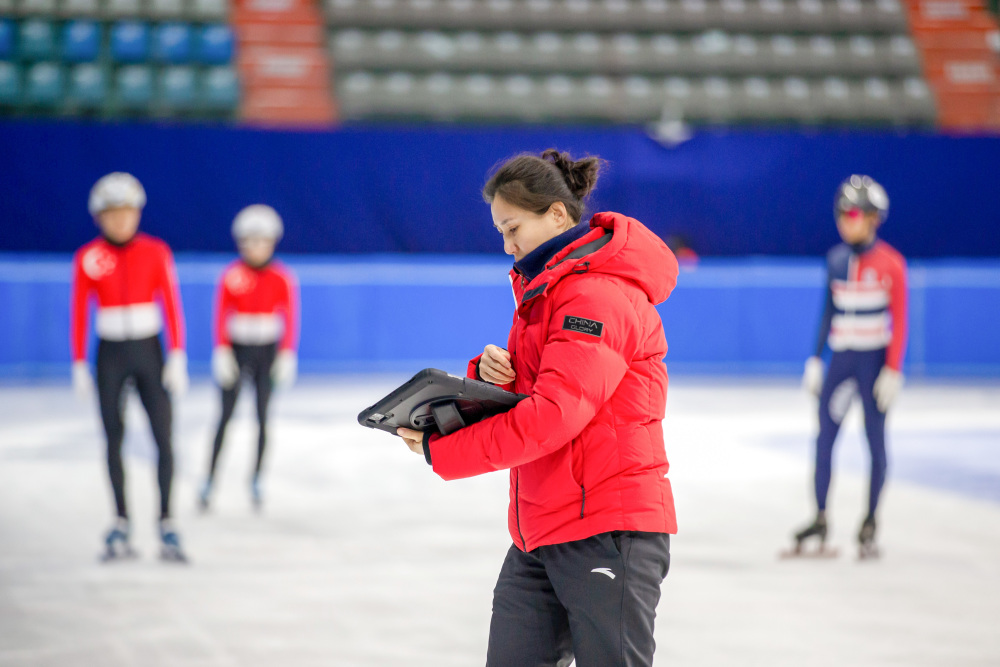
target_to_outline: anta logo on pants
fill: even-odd
[[[562,330],[569,330],[591,335],[598,337],[602,336],[604,324],[598,321],[574,316],[565,316]]]

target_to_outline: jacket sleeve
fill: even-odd
[[[168,337],[170,350],[185,349],[185,326],[174,262],[170,249],[164,244],[160,265],[161,275],[159,287],[166,317]]]
[[[70,306],[70,341],[71,353],[73,361],[83,361],[86,356],[86,343],[89,326],[89,305],[93,284],[84,271],[82,265],[82,250],[74,256]]]
[[[283,350],[297,351],[299,331],[299,290],[297,280],[290,270],[284,269],[281,273],[285,290],[285,294],[281,308],[284,321],[284,334],[279,347]]]
[[[639,344],[638,317],[632,305],[615,284],[577,280],[559,289],[562,293],[553,309],[532,395],[507,412],[462,429],[451,435],[431,440],[433,470],[445,479],[457,479],[521,465],[542,457],[567,444],[581,432],[615,391],[625,374]],[[583,318],[603,324],[600,336],[563,327],[567,317]]]
[[[232,267],[227,267],[219,279],[219,283],[216,291],[215,306],[215,316],[213,320],[214,325],[213,330],[214,346],[231,346],[227,324],[228,315],[233,309],[232,299],[229,291],[226,287],[226,278]]]
[[[889,308],[892,325],[892,336],[886,352],[886,365],[895,370],[900,371],[907,341],[908,327],[907,315],[908,311],[907,294],[907,270],[905,260],[900,256],[892,264]]]

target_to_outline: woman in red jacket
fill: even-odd
[[[495,588],[487,663],[490,667],[576,664],[580,667],[651,664],[654,652],[653,625],[662,582],[669,568],[669,534],[677,532],[662,431],[668,379],[663,359],[668,347],[656,305],[664,301],[675,286],[679,266],[668,246],[639,222],[618,213],[599,213],[582,225],[583,200],[595,186],[600,160],[592,157],[576,161],[552,148],[539,156],[522,155],[505,162],[485,184],[483,196],[490,205],[494,223],[515,263],[510,275],[517,305],[506,349],[490,345],[470,365],[469,375],[530,396],[513,409],[443,437],[400,428],[400,435],[447,481],[502,469],[510,469],[509,529],[513,540]]]

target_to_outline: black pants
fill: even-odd
[[[573,542],[540,547],[526,554],[513,546],[508,551],[495,590],[486,667],[565,667],[575,658],[577,667],[627,667],[652,665],[655,644],[653,636],[655,610],[660,597],[660,586],[669,569],[669,534],[616,531]]]
[[[168,518],[170,514],[170,495],[173,472],[173,458],[171,444],[171,429],[172,413],[170,396],[161,383],[164,363],[162,347],[158,337],[127,341],[100,340],[97,355],[97,382],[102,420],[107,439],[108,468],[115,499],[118,517],[128,518],[124,487],[124,473],[121,449],[124,435],[124,390],[127,380],[132,379],[148,416],[158,452],[158,476],[161,518]]]
[[[213,480],[218,459],[223,445],[226,428],[232,416],[239,393],[243,376],[251,378],[256,388],[257,414],[259,425],[257,455],[254,476],[259,475],[266,446],[267,414],[272,388],[271,369],[277,354],[277,343],[265,345],[242,345],[234,344],[232,348],[240,369],[240,377],[231,389],[222,389],[222,412],[214,442],[209,471],[209,480]]]

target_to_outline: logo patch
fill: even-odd
[[[604,567],[598,567],[600,568],[595,568],[591,570],[592,573],[596,573],[603,574],[610,578],[612,580],[616,578],[615,574],[611,570],[610,568]]]
[[[604,324],[598,321],[574,316],[565,316],[562,328],[564,330],[569,330],[591,335],[598,337],[602,337]]]

